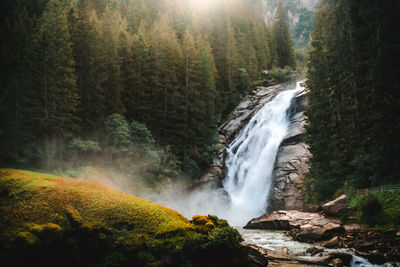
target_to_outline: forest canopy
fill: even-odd
[[[399,183],[400,171],[399,158],[400,146],[400,122],[398,114],[400,102],[400,83],[399,53],[400,37],[397,27],[400,23],[398,13],[400,6],[399,1],[338,1],[324,0],[316,15],[315,28],[313,32],[307,78],[307,86],[309,87],[307,115],[309,122],[307,129],[307,139],[312,155],[310,173],[310,181],[317,200],[329,199],[335,194],[351,188],[365,188],[388,184]]]
[[[259,1],[239,0],[198,1],[164,0],[124,0],[14,1],[2,1],[1,34],[4,40],[1,49],[2,72],[0,82],[1,156],[0,165],[22,167],[33,166],[49,170],[61,167],[59,163],[78,153],[77,147],[92,147],[91,155],[109,155],[110,139],[105,122],[117,113],[128,125],[138,123],[147,130],[157,145],[149,148],[174,154],[180,160],[180,168],[194,175],[209,166],[217,149],[217,127],[238,103],[241,97],[250,92],[255,84],[262,82],[261,72],[276,66],[295,68],[293,49],[284,9],[271,29],[264,22]],[[110,160],[123,155],[112,153]],[[272,36],[285,36],[278,39]]]

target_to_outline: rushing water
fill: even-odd
[[[252,118],[227,149],[227,157],[225,162],[227,169],[227,173],[223,183],[224,189],[228,192],[231,201],[229,211],[233,215],[227,219],[235,225],[243,225],[252,218],[262,215],[266,209],[271,184],[275,158],[282,140],[287,133],[290,125],[290,120],[288,112],[292,100],[296,93],[301,89],[300,82],[298,82],[295,89],[281,92],[270,102],[264,105]]]
[[[304,252],[309,248],[316,245],[295,241],[290,237],[286,235],[283,231],[255,230],[249,230],[237,227],[244,240],[248,243],[253,244],[259,247],[266,249],[272,250],[279,253],[286,247],[289,255],[294,256],[305,259],[311,260],[315,258],[319,257],[319,254],[312,256]],[[317,248],[324,249],[323,255],[327,253],[334,252],[339,252],[349,254],[353,257],[350,262],[350,267],[393,267],[394,265],[389,263],[378,265],[370,263],[367,259],[357,256],[353,250],[344,248],[340,249],[326,249],[320,246],[316,246]]]
[[[281,92],[274,99],[263,106],[252,118],[227,149],[227,156],[225,162],[227,169],[226,177],[223,181],[223,188],[216,189],[212,187],[207,187],[191,192],[187,195],[183,195],[175,190],[165,192],[167,196],[151,200],[175,209],[188,218],[198,214],[214,214],[229,221],[230,225],[236,225],[244,240],[248,243],[279,252],[285,247],[290,255],[310,259],[314,257],[305,253],[307,249],[314,245],[295,241],[280,231],[250,230],[242,229],[243,225],[253,218],[263,214],[267,207],[269,193],[272,182],[275,159],[280,145],[290,126],[290,115],[288,111],[294,96],[302,89],[299,81],[294,89]],[[377,266],[358,256],[351,249],[339,249],[335,250],[325,249],[326,252],[339,251],[352,255],[351,266]],[[393,266],[388,264],[380,266]]]

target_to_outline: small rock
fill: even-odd
[[[324,250],[320,248],[315,247],[311,247],[307,249],[306,252],[307,254],[311,254],[311,256],[315,256],[317,254],[324,252]]]
[[[332,260],[331,260],[330,264],[332,264],[334,266],[338,267],[342,267],[343,265],[343,263],[341,259],[340,258],[336,258]]]
[[[281,252],[282,255],[289,255],[289,251],[287,247],[282,247]]]
[[[339,240],[337,236],[334,237],[325,243],[324,242],[324,247],[329,248],[337,248],[341,245],[340,244]]]

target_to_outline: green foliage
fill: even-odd
[[[385,157],[377,151],[366,154],[357,155],[353,161],[354,171],[350,176],[350,180],[356,188],[371,187],[378,186],[387,180],[386,175],[386,170],[384,169],[385,163]]]
[[[152,147],[155,145],[155,141],[149,129],[143,124],[133,120],[129,127],[130,133],[130,139],[132,143],[138,146]]]
[[[113,114],[106,118],[105,123],[105,137],[106,141],[105,142],[106,149],[109,150],[110,155],[111,159],[114,153],[124,153],[128,152],[129,146],[131,145],[129,124],[122,115],[118,114]]]
[[[202,227],[206,226],[209,224],[213,226],[205,229],[209,236],[205,237],[196,234],[193,239],[187,240],[183,248],[185,255],[195,259],[195,266],[200,266],[204,265],[211,266],[247,266],[250,264],[247,258],[247,255],[245,250],[240,244],[243,240],[241,236],[237,230],[229,226],[229,224],[224,220],[220,220],[218,217],[211,215],[206,216],[193,216],[193,223],[196,225],[202,225],[195,228],[200,230],[200,232],[204,232]]]
[[[181,163],[182,167],[182,171],[190,177],[195,177],[200,175],[201,173],[200,167],[199,166],[195,161],[188,157],[184,157]]]
[[[0,81],[0,116],[2,128],[0,135],[0,147],[4,152],[0,157],[0,165],[40,166],[49,169],[61,169],[63,161],[71,149],[65,144],[73,143],[73,151],[89,149],[89,143],[84,144],[82,140],[97,142],[103,151],[104,158],[111,160],[142,152],[156,144],[170,147],[170,151],[181,161],[190,159],[203,170],[209,166],[216,151],[218,125],[250,90],[262,71],[273,66],[271,54],[272,40],[270,30],[265,24],[258,5],[244,0],[210,2],[204,10],[198,9],[191,1],[162,0],[156,6],[150,1],[134,0],[98,1],[86,0],[66,1],[6,1],[0,31],[5,41],[1,48],[1,60],[5,65]],[[122,120],[112,114],[119,114],[135,125],[118,125]],[[144,127],[150,130],[155,140],[150,139]],[[288,43],[287,36],[279,40]],[[197,176],[200,172],[196,170],[192,174]]]
[[[376,224],[379,219],[379,216],[382,211],[382,205],[378,199],[378,198],[372,195],[368,195],[361,201],[360,205],[361,215],[363,220],[364,220],[369,223],[368,224],[372,225]]]
[[[268,85],[270,84],[274,84],[281,83],[293,80],[294,76],[294,71],[291,67],[287,66],[284,68],[274,68],[265,73],[264,74],[264,84]]]
[[[97,142],[90,140],[82,140],[78,138],[76,138],[72,140],[69,145],[70,149],[75,152],[84,152],[82,153],[89,152],[99,152],[101,149],[98,143],[99,142]]]
[[[350,198],[349,205],[351,209],[348,216],[355,216],[359,218],[361,223],[367,223],[373,226],[377,229],[386,230],[398,230],[400,225],[400,190],[393,190],[389,191],[375,193],[371,193],[367,195],[362,195]]]
[[[294,68],[296,67],[295,55],[293,47],[293,43],[291,39],[287,13],[283,5],[282,0],[279,1],[274,21],[272,31],[272,51],[273,59],[277,67],[282,68],[288,66]]]
[[[400,167],[397,163],[400,150],[399,141],[399,117],[393,115],[400,99],[399,90],[399,81],[394,73],[398,73],[398,67],[394,66],[389,58],[395,58],[398,54],[393,47],[399,44],[398,38],[391,34],[393,25],[399,22],[397,16],[392,15],[394,10],[399,10],[399,3],[390,2],[395,6],[389,8],[386,3],[362,1],[331,1],[325,0],[316,15],[308,67],[307,84],[309,90],[306,114],[308,118],[306,140],[313,156],[310,160],[310,175],[318,200],[331,198],[337,190],[348,180],[355,188],[363,188],[386,184],[398,183]]]

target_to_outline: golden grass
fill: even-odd
[[[58,229],[69,229],[78,225],[91,228],[103,229],[107,231],[117,231],[125,229],[135,233],[144,233],[158,235],[189,229],[191,226],[187,219],[175,211],[139,198],[113,189],[104,185],[95,182],[71,178],[65,178],[47,174],[11,169],[0,169],[0,192],[3,197],[1,198],[0,215],[7,226],[32,232],[32,225],[39,227]]]

